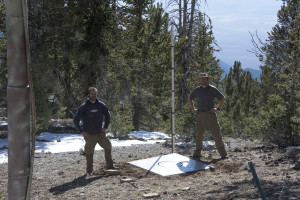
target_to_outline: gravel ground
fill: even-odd
[[[58,199],[62,200],[95,199],[172,199],[259,199],[260,195],[256,186],[250,169],[248,165],[250,161],[253,163],[263,189],[268,199],[300,199],[300,189],[299,152],[288,152],[284,149],[279,149],[271,145],[265,145],[259,141],[224,138],[230,158],[225,160],[220,160],[217,152],[212,148],[203,151],[202,161],[213,166],[214,170],[199,171],[164,177],[153,173],[149,173],[145,170],[127,163],[131,161],[163,155],[171,153],[171,146],[164,144],[142,145],[135,145],[128,147],[113,147],[113,158],[115,162],[120,168],[120,174],[116,175],[109,175],[105,173],[104,163],[104,155],[103,151],[96,151],[94,157],[94,162],[95,176],[85,176],[85,157],[76,152],[51,154],[47,153],[36,153],[35,159],[31,193],[31,199],[38,200],[53,200]],[[7,176],[8,164],[0,164],[0,193],[1,199],[7,199],[7,184],[8,180]],[[190,156],[195,147],[180,147],[176,146],[175,152],[185,156]],[[144,195],[153,193],[153,196],[145,197]],[[132,180],[127,183],[128,179]]]

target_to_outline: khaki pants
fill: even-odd
[[[220,127],[217,118],[216,113],[214,113],[207,111],[209,112],[199,112],[199,113],[196,117],[196,150],[199,154],[200,155],[201,153],[203,141],[203,136],[206,129],[209,129],[211,132],[216,145],[216,147],[218,151],[221,156],[225,156],[227,155],[220,131]]]
[[[86,167],[87,172],[92,172],[93,170],[93,156],[95,147],[97,143],[104,149],[105,154],[105,158],[107,167],[111,167],[113,164],[112,156],[111,155],[111,151],[112,147],[111,143],[107,137],[105,132],[100,132],[102,133],[94,134],[89,134],[89,136],[84,138],[86,143],[85,146],[86,159],[87,163],[87,169]]]

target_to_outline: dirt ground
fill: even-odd
[[[254,164],[256,172],[267,199],[300,199],[300,188],[299,151],[288,151],[288,149],[279,149],[275,146],[265,144],[259,141],[223,138],[230,158],[225,160],[220,160],[217,152],[213,149],[207,149],[203,151],[202,161],[213,166],[214,170],[199,171],[164,177],[147,171],[127,163],[131,161],[163,155],[171,153],[171,146],[166,144],[142,145],[135,145],[128,147],[113,147],[113,158],[115,162],[120,168],[120,175],[108,175],[104,173],[104,155],[103,151],[96,151],[94,158],[94,162],[95,176],[85,176],[85,157],[78,152],[53,154],[49,153],[37,153],[35,157],[34,170],[31,193],[31,199],[38,200],[67,200],[88,199],[92,200],[97,199],[166,199],[188,199],[192,200],[199,199],[260,199],[260,194],[254,180],[248,164],[250,161]],[[8,168],[8,164],[0,164],[0,190],[2,193],[2,199],[7,199]],[[188,157],[192,154],[194,147],[180,147],[176,146],[175,152]],[[155,193],[157,195],[150,197],[144,197],[145,194],[150,194]],[[131,182],[123,181],[130,178]]]

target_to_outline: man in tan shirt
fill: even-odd
[[[216,113],[218,113],[222,108],[226,99],[224,95],[215,87],[209,84],[211,77],[206,73],[200,73],[198,80],[201,85],[194,89],[190,95],[188,100],[189,104],[196,116],[196,149],[194,152],[193,157],[197,159],[201,157],[202,144],[203,140],[203,136],[206,129],[209,129],[211,132],[216,145],[216,147],[222,159],[228,158],[222,138],[220,131],[220,127],[218,122]],[[215,98],[219,100],[219,104],[217,108],[215,108],[214,103]],[[193,100],[195,99],[197,103],[197,107],[196,109]]]

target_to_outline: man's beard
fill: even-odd
[[[96,101],[96,97],[89,97],[90,101]]]
[[[203,86],[207,86],[208,84],[208,82],[202,82],[201,85]]]

